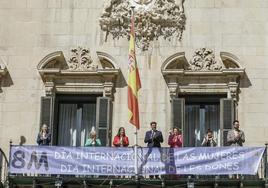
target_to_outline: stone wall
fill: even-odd
[[[71,49],[80,46],[89,48],[94,57],[94,52],[98,50],[109,53],[114,57],[122,72],[124,79],[118,80],[118,86],[127,80],[128,46],[127,39],[113,40],[110,36],[105,43],[105,34],[100,28],[98,19],[101,14],[104,0],[0,0],[0,61],[6,64],[9,74],[2,79],[0,98],[0,145],[7,152],[10,139],[15,144],[19,144],[21,136],[26,138],[26,144],[34,144],[39,127],[40,107],[40,97],[45,94],[43,83],[36,67],[40,60],[48,54],[55,51],[63,51],[67,57]],[[142,85],[140,92],[140,104],[141,128],[139,132],[139,144],[144,146],[143,140],[144,132],[150,127],[149,123],[153,120],[158,122],[158,127],[164,134],[164,138],[167,138],[170,125],[170,98],[168,89],[161,73],[161,66],[165,59],[174,53],[184,51],[189,59],[197,48],[206,47],[213,49],[216,54],[216,58],[219,58],[219,51],[233,52],[240,59],[246,69],[246,77],[241,84],[241,92],[239,96],[238,117],[241,123],[241,128],[246,132],[246,145],[253,146],[263,146],[268,136],[268,87],[266,83],[268,79],[268,44],[267,40],[268,28],[268,2],[264,0],[188,0],[183,3],[187,19],[181,42],[175,39],[169,42],[162,39],[152,42],[152,48],[145,52],[137,50],[137,60],[139,65]],[[134,127],[127,122],[127,87],[116,87],[114,103],[113,133],[117,132],[118,127],[125,126],[131,141],[130,145],[134,144]]]

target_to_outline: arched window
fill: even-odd
[[[171,125],[181,128],[183,132],[185,142],[185,146],[200,146],[207,129],[211,129],[217,140],[219,146],[226,144],[226,137],[227,133],[232,127],[232,121],[237,117],[236,108],[238,104],[239,84],[241,79],[245,73],[245,69],[241,67],[241,65],[237,57],[229,53],[221,52],[219,60],[216,60],[213,51],[205,48],[197,49],[194,55],[188,63],[186,58],[184,52],[177,53],[167,58],[163,64],[161,70],[169,89],[171,98],[171,112],[172,116]]]
[[[110,137],[112,122],[112,107],[113,95],[116,77],[118,76],[120,71],[114,60],[109,54],[102,52],[97,52],[98,62],[94,62],[91,58],[89,50],[80,47],[72,50],[70,57],[67,62],[62,52],[55,52],[48,55],[40,61],[37,67],[43,81],[45,88],[45,95],[41,99],[40,125],[46,123],[50,127],[52,134],[52,141],[54,145],[73,146],[83,146],[90,130],[94,126],[103,146],[110,145]]]

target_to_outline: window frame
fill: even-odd
[[[59,108],[60,104],[68,104],[75,103],[79,105],[84,104],[95,103],[97,106],[97,97],[100,97],[100,95],[88,94],[56,94],[55,98],[54,111],[53,128],[52,143],[54,145],[58,145],[58,137],[59,115]]]

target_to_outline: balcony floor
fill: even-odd
[[[33,176],[15,176],[13,175],[9,177],[10,187],[34,187],[33,184],[35,184],[37,188],[42,187],[46,188],[49,187],[55,187],[55,182],[62,183],[62,187],[67,187],[74,188],[79,187],[83,188],[88,187],[177,187],[191,187],[192,184],[188,182],[193,182],[195,187],[211,187],[228,188],[237,187],[260,188],[268,188],[267,183],[265,187],[265,179],[258,179],[250,177],[236,178],[237,177],[231,178],[227,176],[223,177],[215,178],[215,176],[197,176],[190,178],[190,180],[188,176],[179,176],[174,179],[170,179],[170,177],[159,179],[140,178],[139,180],[135,180],[135,178],[117,177],[91,177],[87,176],[85,177],[77,176],[79,177],[69,176],[63,176],[59,177],[53,176],[45,176],[47,175],[37,177]]]

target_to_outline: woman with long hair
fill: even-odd
[[[43,124],[40,132],[37,137],[37,141],[38,145],[49,145],[51,141],[51,133],[49,133],[48,128],[49,127],[45,124]]]
[[[171,131],[168,139],[168,143],[172,149],[173,148],[182,147],[183,143],[183,138],[181,134],[181,131],[176,127],[174,127],[172,131],[172,133]]]
[[[124,127],[120,127],[116,136],[114,137],[113,144],[116,147],[127,147],[129,145],[129,141],[127,136],[126,136]]]

